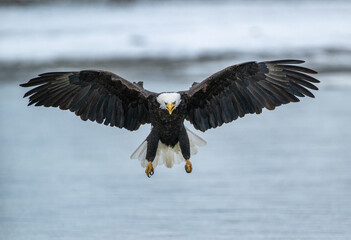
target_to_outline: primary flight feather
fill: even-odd
[[[144,89],[142,82],[132,83],[113,73],[105,71],[87,70],[76,72],[56,72],[44,73],[19,86],[26,87],[34,87],[23,96],[29,98],[29,105],[52,107],[58,107],[63,110],[69,109],[85,121],[89,120],[134,131],[138,129],[142,124],[151,124],[152,128],[150,134],[134,153],[132,157],[140,160],[148,177],[152,176],[157,165],[162,163],[171,168],[174,163],[185,161],[185,170],[189,173],[193,170],[189,157],[197,152],[196,146],[203,146],[206,142],[184,126],[184,120],[188,120],[197,129],[203,131],[220,126],[224,123],[228,123],[249,113],[261,114],[263,107],[271,110],[280,105],[299,101],[298,97],[315,97],[308,89],[319,90],[313,83],[320,82],[308,74],[318,73],[313,70],[295,65],[305,62],[298,60],[277,60],[279,61],[248,62],[228,67],[212,75],[200,83],[196,83],[187,91],[156,93]]]

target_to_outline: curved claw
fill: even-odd
[[[148,164],[146,168],[145,172],[148,178],[150,178],[154,173],[154,169],[152,165],[152,164],[151,160],[149,163],[148,161]]]
[[[192,162],[191,164],[190,160],[186,160],[185,169],[185,170],[187,173],[191,173],[192,171]]]

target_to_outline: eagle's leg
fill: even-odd
[[[148,177],[150,178],[154,173],[154,169],[152,163],[152,161],[149,161],[147,166],[145,172],[147,176]]]
[[[187,173],[191,173],[192,171],[192,164],[189,159],[190,159],[190,144],[189,140],[188,135],[184,126],[182,126],[182,128],[179,134],[179,142],[181,150],[183,156],[186,161],[185,166],[185,170]]]
[[[187,173],[191,173],[192,171],[192,164],[190,160],[186,160],[185,169],[185,170]]]
[[[155,158],[157,151],[159,139],[159,134],[157,129],[153,127],[152,130],[146,140],[147,142],[147,147],[146,160],[148,160],[148,164],[145,170],[146,175],[150,178],[154,173],[153,162],[153,161]]]

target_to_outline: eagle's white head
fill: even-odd
[[[162,93],[161,94],[157,96],[157,101],[160,105],[160,108],[166,110],[168,110],[169,114],[172,114],[173,110],[180,104],[181,100],[181,95],[178,93],[172,92],[168,93]]]

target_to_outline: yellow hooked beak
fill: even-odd
[[[175,108],[176,107],[172,104],[167,104],[167,109],[170,115],[172,114],[172,113]]]

